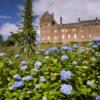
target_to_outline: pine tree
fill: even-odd
[[[34,19],[33,18],[32,4],[32,0],[26,0],[25,2],[22,18],[22,23],[23,27],[20,29],[22,30],[20,36],[19,44],[21,48],[21,52],[22,52],[26,53],[28,57],[33,54],[36,46],[36,33],[35,29],[34,29],[32,24]]]

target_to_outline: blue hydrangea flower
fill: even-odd
[[[0,57],[6,57],[8,55],[6,53],[0,52]]]
[[[70,95],[72,91],[72,89],[73,89],[71,85],[64,84],[63,83],[60,89],[60,90],[63,94]]]
[[[19,82],[16,81],[12,86],[11,88],[14,89],[19,88],[23,86],[24,86],[24,82],[22,81],[17,81]]]
[[[13,78],[17,80],[21,80],[21,76],[19,74],[15,74],[14,76],[13,74]]]
[[[45,76],[41,76],[39,79],[40,82],[45,82],[47,80],[43,77]]]
[[[39,89],[40,87],[39,83],[38,85],[37,83],[35,86],[36,89]]]
[[[98,45],[92,45],[93,50],[94,49],[98,48]]]
[[[27,65],[29,63],[26,61],[21,61],[20,64],[23,65]]]
[[[56,47],[53,47],[49,49],[49,51],[53,52],[57,51],[55,52],[59,52],[59,51]]]
[[[16,54],[15,57],[17,59],[21,57],[21,55],[20,54]]]
[[[20,66],[20,70],[25,71],[29,68],[27,67],[29,66],[25,65],[21,67]]]
[[[37,61],[36,63],[35,61],[34,68],[39,69],[42,65],[43,64],[39,61]]]
[[[98,96],[100,95],[96,96],[96,100],[100,100],[100,96]]]
[[[61,61],[65,61],[69,59],[68,56],[64,55],[60,58]]]
[[[51,53],[49,52],[51,51],[47,50],[43,53],[47,55]]]
[[[73,61],[72,64],[73,65],[77,65],[79,63],[77,61]]]
[[[87,83],[86,84],[90,87],[94,86],[93,85],[93,81],[87,81]]]
[[[72,72],[68,70],[69,71],[62,70],[60,74],[61,75],[61,79],[66,80],[71,78],[72,74]]]
[[[61,50],[67,51],[71,51],[73,50],[69,47],[65,46],[60,49]]]
[[[33,79],[31,75],[28,76],[24,77],[23,76],[22,81],[31,81]]]
[[[80,47],[76,44],[75,44],[72,46],[74,49],[78,49]]]

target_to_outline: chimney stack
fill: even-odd
[[[78,22],[80,22],[80,18],[78,18]]]
[[[60,24],[62,24],[62,17],[60,17]]]
[[[98,18],[97,16],[95,20],[96,20],[97,22]]]
[[[52,13],[52,17],[54,18],[54,13]]]

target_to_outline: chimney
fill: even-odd
[[[80,22],[80,18],[78,18],[78,22]]]
[[[54,18],[54,13],[52,13],[52,18]]]
[[[98,17],[97,16],[95,20],[98,21]]]
[[[62,24],[62,17],[60,17],[60,24]]]

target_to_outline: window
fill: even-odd
[[[55,28],[55,33],[57,33],[57,30]]]
[[[50,37],[48,35],[48,40],[50,40]]]
[[[77,38],[77,34],[74,34],[74,38]]]
[[[55,36],[55,40],[57,40],[57,36]]]
[[[65,35],[62,35],[62,39],[66,38],[65,37]]]
[[[83,35],[80,37],[84,38],[84,35]]]
[[[44,37],[42,37],[42,40],[44,40]]]
[[[67,32],[68,32],[67,28],[66,31]]]
[[[75,28],[73,28],[73,31],[75,31]]]
[[[71,38],[70,34],[68,34],[68,38]]]
[[[62,32],[64,32],[64,29],[62,29]]]
[[[89,39],[90,38],[93,36],[89,35]]]

